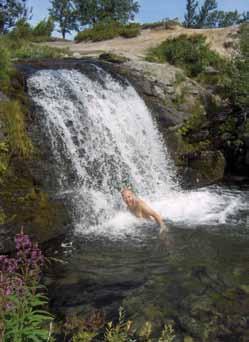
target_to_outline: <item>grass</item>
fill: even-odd
[[[1,102],[0,107],[0,117],[2,122],[4,122],[5,133],[7,137],[6,142],[9,148],[10,154],[16,154],[25,159],[29,159],[33,152],[33,146],[30,139],[27,134],[25,124],[25,116],[23,112],[20,104],[16,101],[7,101],[5,102]]]
[[[68,49],[54,48],[44,45],[44,46],[33,44],[25,44],[18,49],[17,49],[15,53],[14,52],[14,57],[18,59],[40,59],[49,58],[53,59],[58,58],[63,58],[71,55],[71,53]]]
[[[115,38],[116,37],[121,36],[125,38],[131,38],[135,37],[139,35],[141,31],[141,28],[139,24],[132,23],[132,24],[125,25],[121,24],[118,22],[112,21],[114,22],[109,22],[107,23],[103,22],[95,25],[93,28],[85,29],[84,31],[80,32],[76,35],[75,40],[76,42],[87,41],[92,41],[94,42],[106,40]]]

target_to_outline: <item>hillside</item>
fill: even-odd
[[[46,45],[54,47],[67,48],[73,53],[74,57],[89,56],[96,56],[103,52],[111,51],[115,53],[123,55],[133,59],[143,59],[148,49],[156,46],[165,40],[173,38],[183,34],[191,35],[202,34],[207,37],[207,41],[212,49],[224,56],[230,56],[233,51],[233,44],[237,34],[238,28],[232,27],[217,29],[187,29],[176,25],[174,28],[166,30],[167,29],[150,29],[142,30],[141,35],[135,38],[127,39],[120,37],[105,41],[97,42],[86,42],[78,43],[61,41],[46,43]]]

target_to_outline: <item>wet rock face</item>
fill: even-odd
[[[19,83],[19,79],[14,80],[18,85],[18,89],[22,89],[15,94],[23,99],[23,106],[26,106],[25,114],[26,112],[25,122],[27,129],[27,134],[31,139],[35,151],[25,158],[14,151],[9,158],[8,166],[4,174],[1,174],[0,191],[0,207],[4,215],[0,225],[0,254],[6,253],[14,248],[14,237],[20,230],[23,226],[25,233],[30,235],[33,240],[41,243],[58,237],[63,235],[67,232],[70,221],[63,198],[58,198],[56,194],[56,178],[52,166],[49,150],[41,131],[33,109],[24,93],[24,83]],[[3,115],[0,125],[0,142],[5,142],[7,136],[6,129],[6,125]],[[4,94],[0,93],[0,101],[12,101],[12,99],[7,98]]]
[[[215,149],[211,146],[212,134],[210,129],[212,120],[219,124],[227,119],[227,112],[222,112],[219,116],[211,107],[221,107],[221,102],[219,98],[213,95],[194,81],[186,77],[182,70],[168,64],[161,64],[137,61],[131,61],[118,65],[113,63],[103,64],[104,68],[111,69],[124,76],[132,83],[143,98],[150,109],[158,124],[158,126],[164,137],[169,150],[176,165],[184,187],[190,187],[203,186],[214,183],[224,178],[225,160],[219,148]],[[193,155],[195,155],[195,160],[192,159]]]

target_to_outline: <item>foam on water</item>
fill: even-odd
[[[76,231],[88,235],[107,236],[112,239],[130,236],[141,236],[142,221],[137,219],[127,212],[121,200],[120,189],[128,183],[166,219],[176,224],[183,223],[190,226],[208,224],[224,224],[241,206],[240,194],[219,194],[219,190],[209,189],[187,192],[183,192],[176,183],[174,168],[166,148],[163,144],[161,137],[148,109],[133,87],[129,84],[116,79],[98,67],[92,66],[92,73],[95,77],[90,77],[76,70],[45,70],[35,73],[28,81],[29,93],[37,109],[37,114],[41,117],[44,133],[50,141],[54,158],[59,170],[60,192],[69,193],[74,207]],[[156,226],[152,223],[146,225],[152,229]]]

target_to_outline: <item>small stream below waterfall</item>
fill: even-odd
[[[221,315],[224,310],[231,310],[225,315],[237,320],[239,313],[249,322],[248,312],[249,304],[249,205],[249,186],[220,185],[184,192],[177,183],[174,167],[148,109],[133,87],[126,81],[115,78],[97,66],[92,64],[90,73],[85,74],[76,70],[42,70],[35,73],[28,79],[29,93],[39,115],[44,135],[51,145],[58,190],[56,196],[67,199],[72,209],[73,233],[60,245],[48,248],[48,253],[63,260],[64,264],[57,264],[46,275],[52,309],[59,314],[86,314],[94,310],[103,310],[110,320],[117,316],[118,308],[123,305],[129,318],[133,318],[138,326],[147,321],[151,321],[155,327],[161,328],[166,319],[173,319],[178,330],[194,336],[202,336],[201,329],[209,329],[210,320]],[[159,238],[158,228],[154,223],[138,220],[128,213],[121,200],[120,189],[128,184],[154,208],[161,213],[170,229],[165,238]],[[217,318],[216,323],[226,326],[227,322]]]

